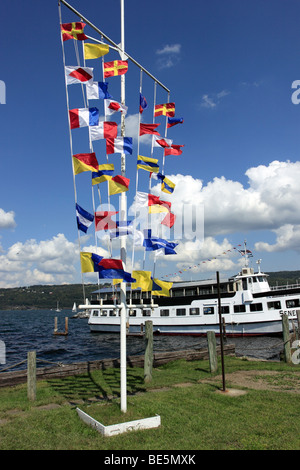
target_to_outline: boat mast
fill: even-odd
[[[248,254],[247,251],[246,244],[246,240],[244,240],[244,248],[245,264],[245,268],[248,268],[249,264]]]

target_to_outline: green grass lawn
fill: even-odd
[[[283,363],[247,361],[237,358],[225,357],[226,378],[231,372],[256,371],[277,371],[276,375],[265,376],[266,389],[276,383],[280,391],[247,389],[247,393],[241,396],[233,397],[215,392],[223,386],[219,379],[210,375],[208,361],[177,361],[154,369],[152,382],[144,385],[142,368],[129,368],[127,373],[128,393],[128,413],[121,413],[119,399],[120,378],[118,369],[95,371],[88,375],[37,382],[37,401],[28,402],[26,385],[0,389],[0,450],[32,449],[51,450],[93,450],[231,450],[287,450],[300,448],[299,434],[299,393],[295,393],[295,380],[300,381],[300,367]],[[112,437],[104,437],[81,421],[76,413],[76,405],[104,425],[161,415],[161,427],[154,429],[130,432]],[[234,383],[227,381],[226,387],[235,387]],[[205,380],[213,378],[208,384]]]

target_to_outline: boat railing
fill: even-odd
[[[291,289],[300,288],[300,284],[298,283],[296,284],[289,284],[278,286],[270,286],[270,289],[273,290],[284,290]]]

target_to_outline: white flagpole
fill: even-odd
[[[120,387],[121,411],[125,413],[127,410],[127,377],[126,354],[126,282],[122,282],[120,288],[120,300],[121,304],[120,319]],[[121,60],[127,59],[124,53],[125,47],[124,18],[124,0],[120,0],[121,12]],[[120,220],[122,221],[127,220],[126,212],[127,210],[127,202],[126,193],[122,191],[120,198]],[[120,237],[120,252],[124,267],[126,271],[126,237]],[[121,77],[121,104],[125,106],[125,76],[124,73]],[[125,153],[121,153],[121,173],[125,178],[126,162]],[[125,116],[122,112],[121,119],[121,136],[125,137]]]

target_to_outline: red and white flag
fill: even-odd
[[[170,147],[172,145],[173,141],[172,139],[163,138],[159,137],[155,137],[154,143],[154,147],[164,147],[162,148]]]
[[[115,139],[117,137],[117,133],[118,129],[117,123],[113,122],[105,122],[101,121],[97,126],[93,126],[89,128],[90,132],[91,140],[93,141],[103,139],[111,138]]]
[[[66,66],[65,69],[67,85],[79,83],[85,83],[92,82],[93,80],[93,68],[76,66]]]
[[[108,116],[109,116],[115,113],[116,112],[120,112],[126,115],[128,108],[127,106],[121,104],[116,101],[107,99],[104,99],[105,111],[105,115]]]

